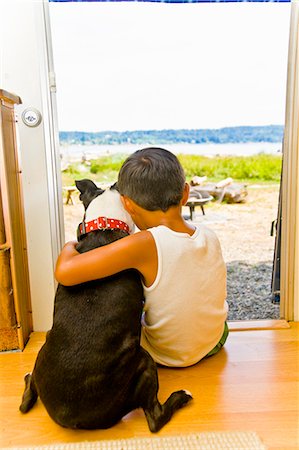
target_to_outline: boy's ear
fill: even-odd
[[[127,197],[123,195],[121,195],[121,200],[124,207],[127,212],[132,216],[134,213],[134,206],[131,200]]]
[[[182,205],[185,205],[187,202],[189,197],[190,187],[188,183],[185,183],[182,199]]]

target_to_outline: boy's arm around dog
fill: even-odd
[[[154,240],[150,232],[146,231],[142,231],[118,240],[112,243],[89,251],[85,253],[78,253],[76,250],[77,241],[71,241],[66,243],[61,252],[56,263],[55,276],[59,283],[66,286],[70,286],[97,279],[103,278],[128,269],[135,269],[139,271],[143,278],[145,285],[151,285],[155,278],[156,269],[155,264],[157,260],[156,248]]]

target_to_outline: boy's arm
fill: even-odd
[[[118,240],[110,244],[89,251],[81,254],[76,251],[76,241],[69,242],[64,246],[56,264],[55,275],[58,282],[65,286],[69,286],[97,279],[106,277],[127,269],[137,269],[143,276],[145,282],[151,269],[151,263],[156,251],[153,236],[147,231],[142,231]]]

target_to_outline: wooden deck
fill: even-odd
[[[298,344],[299,324],[292,323],[290,328],[266,330],[240,330],[231,332],[225,347],[220,353],[190,368],[182,369],[159,369],[160,389],[159,400],[164,401],[171,391],[183,388],[190,390],[194,397],[193,403],[179,411],[158,435],[162,436],[205,431],[256,431],[265,445],[272,449],[299,449],[299,443],[299,388],[298,377],[299,361]],[[34,407],[27,415],[22,415],[18,410],[23,390],[23,377],[26,372],[31,371],[38,351],[44,340],[45,333],[33,333],[24,353],[0,353],[0,395],[0,447],[50,444],[66,442],[93,441],[103,439],[112,439],[150,436],[142,410],[135,411],[127,416],[116,426],[108,430],[84,431],[75,431],[61,428],[50,419],[40,401]]]

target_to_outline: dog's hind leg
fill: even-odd
[[[22,413],[26,413],[32,408],[36,401],[38,397],[38,396],[32,375],[32,374],[27,373],[24,378],[25,384],[25,388],[22,399],[22,402],[19,408]]]
[[[134,398],[138,405],[143,408],[149,427],[152,432],[158,432],[171,418],[175,411],[186,405],[192,398],[191,394],[184,390],[177,391],[172,393],[164,404],[160,404],[157,397],[158,389],[158,378],[156,365],[148,353],[142,350],[144,352],[141,363],[138,368],[139,378],[135,387]]]

